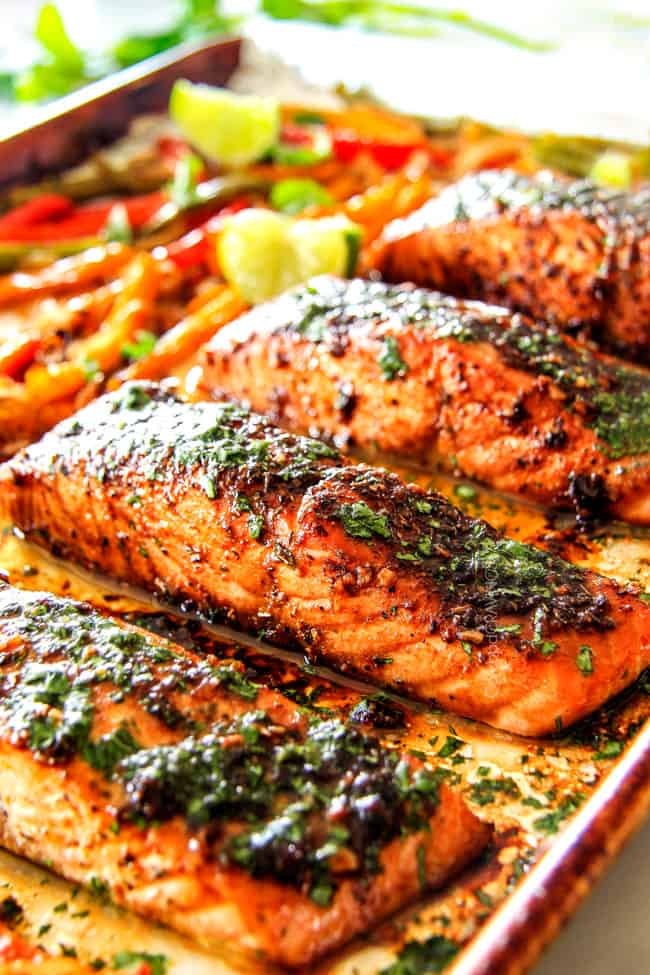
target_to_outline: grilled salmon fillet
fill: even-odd
[[[237,663],[199,657],[146,632],[103,617],[82,603],[5,587],[0,592],[0,843],[16,853],[47,864],[74,882],[106,884],[115,901],[210,944],[232,940],[270,960],[292,966],[308,964],[419,895],[423,887],[440,885],[481,850],[492,832],[445,783],[448,773],[381,745],[379,740],[338,719],[308,718],[294,702],[251,681]]]
[[[294,432],[325,434],[339,444],[380,449],[412,459],[439,463],[500,489],[551,507],[577,507],[580,512],[607,506],[619,517],[650,524],[650,373],[598,354],[553,329],[545,329],[502,308],[458,300],[413,287],[321,277],[247,313],[216,334],[203,353],[203,387],[217,399],[225,396],[243,401]]]
[[[541,735],[576,721],[631,682],[650,661],[650,609],[633,590],[585,571],[537,548],[504,538],[484,522],[466,516],[438,494],[425,491],[382,469],[347,464],[337,451],[321,442],[284,433],[264,418],[230,404],[181,402],[162,386],[130,384],[98,400],[4,465],[0,474],[0,512],[35,541],[86,566],[143,587],[170,600],[263,635],[276,643],[305,649],[312,658],[496,726],[527,735]]]
[[[629,193],[599,188],[587,180],[570,182],[546,172],[526,176],[507,170],[475,173],[448,187],[412,215],[386,225],[372,262],[390,282],[408,280],[457,295],[501,303],[564,326],[591,328],[596,336],[624,354],[650,360],[650,187]]]

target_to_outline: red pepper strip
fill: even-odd
[[[157,141],[157,148],[163,161],[170,163],[172,166],[190,151],[188,144],[183,140],[179,138],[171,136],[161,136]]]
[[[17,379],[22,373],[33,361],[40,346],[39,338],[20,337],[13,346],[9,341],[0,350],[0,373],[13,379]]]
[[[454,152],[451,150],[440,146],[430,145],[428,148],[429,154],[433,164],[439,168],[443,169],[449,166],[453,160],[454,156]]]
[[[216,214],[178,239],[164,246],[159,246],[154,249],[153,256],[159,259],[171,259],[179,268],[183,269],[206,262],[209,251],[209,234],[217,233],[224,217],[231,215],[251,205],[248,198],[243,197],[223,207]]]
[[[185,215],[186,224],[188,229],[203,228],[211,229],[213,221],[218,221],[222,218],[229,215],[234,214],[252,205],[251,200],[247,197],[242,197],[236,199],[230,203],[225,205],[219,205],[215,210],[215,204],[207,204],[196,210],[192,211]]]
[[[313,136],[311,132],[304,128],[293,123],[288,122],[281,125],[281,134],[280,141],[292,145],[311,145],[313,142]]]
[[[205,225],[209,233],[219,229],[222,221],[225,217],[235,214],[253,205],[252,201],[248,196],[243,196],[232,201],[223,207],[207,221]]]
[[[124,203],[131,226],[137,229],[146,223],[161,207],[166,199],[166,195],[158,191],[143,196],[108,202],[87,204],[74,210],[71,215],[59,220],[44,221],[34,225],[10,228],[9,233],[3,233],[0,226],[0,239],[15,241],[40,242],[52,242],[99,235],[104,228],[112,208],[118,203]]]
[[[383,168],[387,170],[395,170],[402,167],[416,150],[423,148],[423,143],[389,143],[361,138],[349,132],[333,132],[332,137],[332,149],[335,156],[341,162],[352,162],[361,152],[367,152]]]
[[[0,218],[0,238],[8,239],[12,231],[31,226],[35,224],[68,216],[75,209],[71,200],[64,196],[56,194],[45,194],[15,208]]]
[[[170,259],[179,269],[184,269],[204,263],[207,255],[207,236],[205,230],[201,228],[195,228],[188,233],[164,246],[155,247],[152,253],[155,258],[161,260]]]
[[[78,213],[92,213],[103,220],[102,227],[106,222],[111,211],[116,204],[123,204],[126,209],[131,226],[137,229],[148,222],[168,200],[168,195],[160,190],[144,195],[112,201],[108,203],[93,203],[79,209]]]
[[[513,164],[520,156],[519,150],[510,150],[492,155],[481,161],[481,169],[488,169],[490,168],[499,169],[507,167]]]

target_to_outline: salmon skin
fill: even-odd
[[[480,851],[492,833],[445,782],[450,773],[383,746],[378,739],[339,719],[308,718],[294,702],[251,681],[236,662],[198,657],[165,640],[101,616],[86,605],[44,594],[3,588],[0,595],[0,842],[14,852],[47,864],[74,882],[105,886],[117,902],[209,943],[230,940],[272,961],[292,966],[308,964],[419,895],[423,887],[439,886]]]
[[[458,300],[410,286],[322,277],[251,311],[218,332],[203,354],[203,387],[211,396],[236,398],[273,417],[282,426],[298,433],[315,432],[343,445],[380,449],[413,460],[436,463],[551,508],[574,508],[582,516],[610,510],[620,518],[650,524],[650,372],[598,354],[561,333],[498,307]]]
[[[99,399],[5,464],[0,475],[2,515],[53,552],[258,634],[276,643],[306,650],[311,658],[505,729],[538,736],[574,722],[630,683],[650,661],[650,609],[635,591],[581,569],[535,547],[504,538],[486,523],[466,516],[438,494],[421,489],[380,468],[347,464],[333,447],[278,430],[265,418],[229,404],[181,402],[162,386],[127,384],[119,392]]]
[[[462,297],[477,298],[506,305],[569,328],[587,327],[608,346],[624,355],[650,361],[650,187],[631,192],[599,188],[586,179],[571,182],[546,172],[526,176],[508,170],[473,173],[443,191],[414,214],[386,225],[373,261],[388,281],[408,280]]]

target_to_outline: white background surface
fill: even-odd
[[[557,50],[543,55],[524,52],[460,32],[445,30],[439,38],[425,41],[390,38],[288,24],[257,23],[250,29],[257,42],[300,66],[312,80],[328,85],[342,79],[351,86],[366,84],[404,109],[445,116],[464,114],[524,128],[602,134],[645,141],[650,135],[650,31],[628,31],[615,27],[611,14],[619,12],[650,16],[650,0],[536,2],[524,0],[487,0],[437,6],[455,6],[533,37],[560,42]],[[650,824],[629,845],[608,874],[535,969],[534,975],[650,975]],[[103,49],[124,30],[162,25],[173,3],[168,0],[60,0],[59,5],[75,38],[85,46]],[[14,65],[30,55],[29,28],[39,4],[36,0],[0,0],[0,61]],[[20,110],[28,118],[31,109]]]

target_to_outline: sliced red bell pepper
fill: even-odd
[[[127,212],[130,224],[135,230],[143,226],[155,215],[168,199],[168,195],[162,191],[156,191],[151,193],[124,199],[111,201],[107,203],[97,203],[89,204],[82,208],[85,213],[92,214],[103,221],[100,228],[104,226],[112,209],[117,204],[123,204]]]
[[[152,253],[155,258],[163,260],[168,259],[181,269],[185,269],[194,265],[199,265],[205,262],[207,251],[207,238],[206,231],[202,228],[195,228],[178,239],[167,244],[157,246]]]
[[[431,160],[435,166],[441,169],[447,168],[452,162],[454,158],[454,150],[440,146],[430,145],[428,149]]]
[[[186,141],[180,138],[172,136],[161,136],[157,141],[157,148],[164,162],[168,162],[173,169],[175,163],[191,151]]]
[[[294,123],[286,122],[281,126],[281,136],[280,141],[291,145],[311,145],[314,137],[310,131]]]
[[[332,136],[332,149],[335,156],[341,162],[351,162],[363,152],[367,153],[383,168],[390,171],[401,168],[415,151],[423,148],[424,143],[410,143],[384,142],[360,137],[349,131],[333,131]]]
[[[235,213],[239,213],[240,210],[244,210],[253,205],[253,201],[247,196],[241,196],[222,207],[217,213],[213,213],[209,220],[206,221],[205,228],[209,234],[219,230],[222,222],[226,217],[230,217]]]
[[[27,223],[7,220],[16,213],[7,214],[4,224],[0,221],[0,240],[39,242],[52,242],[99,235],[105,226],[112,208],[119,202],[125,206],[131,226],[136,229],[144,225],[161,207],[167,198],[163,192],[158,191],[142,196],[126,198],[122,201],[112,201],[97,203],[91,203],[75,208],[67,201],[69,209],[65,213],[60,211],[60,220],[50,215],[49,218]]]
[[[208,220],[203,219],[203,222],[178,239],[166,245],[156,247],[153,253],[158,259],[171,259],[181,270],[207,261],[210,245],[210,235],[218,232],[221,222],[224,218],[250,206],[252,202],[246,197],[242,197],[221,208],[217,214],[212,214]]]
[[[74,211],[74,206],[70,198],[57,194],[44,194],[16,207],[0,218],[0,238],[7,239],[12,232],[44,222],[64,218]]]

